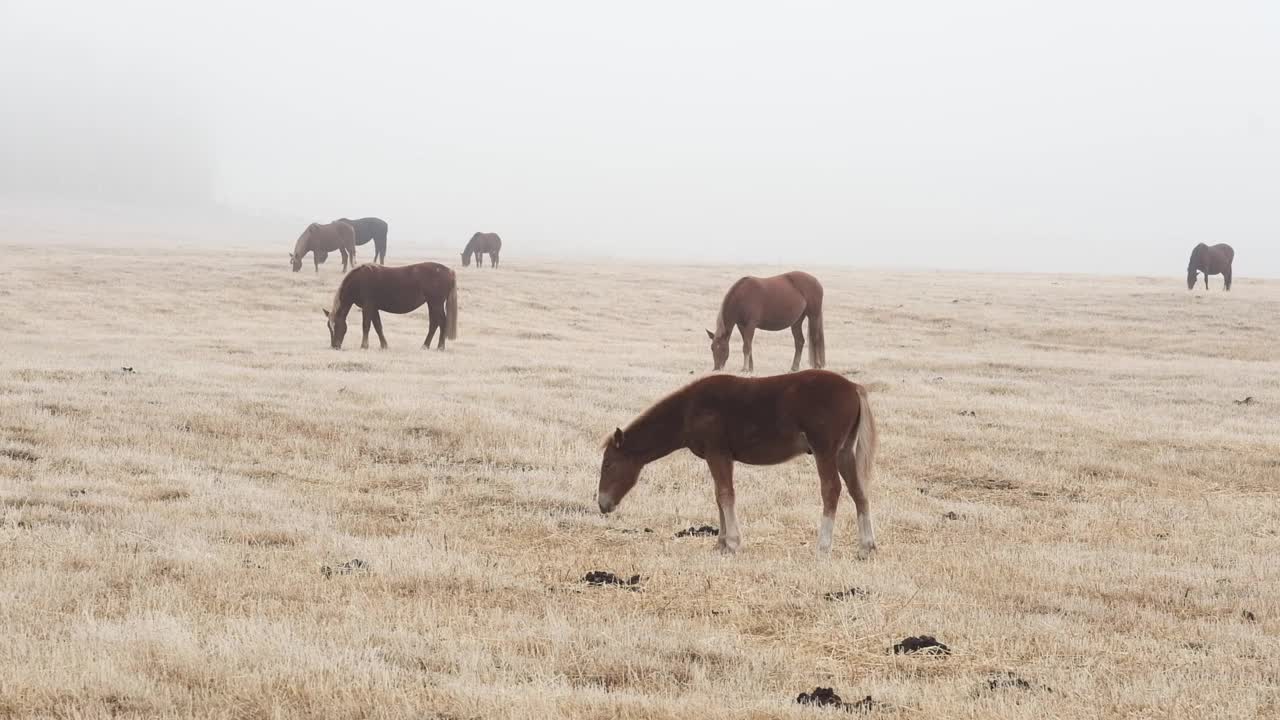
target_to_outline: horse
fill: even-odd
[[[496,268],[499,263],[499,255],[502,244],[500,237],[495,233],[488,233],[476,232],[463,249],[461,256],[463,267],[470,266],[471,256],[474,252],[478,268],[483,266],[482,253],[488,253],[491,258],[491,266]]]
[[[351,267],[355,267],[355,257],[354,228],[345,221],[337,221],[327,224],[311,223],[296,240],[294,251],[289,255],[293,272],[301,271],[303,257],[309,252],[313,252],[313,260],[316,272],[319,273],[319,264],[323,262],[329,251],[337,250],[341,252],[343,260],[343,272],[347,271],[349,262]]]
[[[805,342],[802,326],[803,321],[808,318],[811,368],[819,369],[825,366],[825,343],[822,321],[823,288],[816,278],[804,272],[792,271],[781,275],[763,278],[747,276],[736,281],[724,296],[716,323],[716,332],[706,331],[710,339],[714,370],[719,371],[726,365],[729,354],[728,342],[736,325],[742,337],[744,361],[742,372],[753,372],[752,346],[755,329],[774,331],[790,328],[794,337],[795,351],[791,371],[798,371]]]
[[[1209,246],[1199,242],[1193,249],[1187,269],[1187,286],[1188,290],[1194,289],[1200,271],[1204,274],[1205,289],[1209,290],[1209,276],[1219,274],[1224,275],[1224,289],[1230,292],[1232,281],[1232,266],[1234,255],[1234,249],[1226,243]]]
[[[364,245],[373,239],[375,250],[374,262],[385,265],[385,256],[387,240],[388,225],[384,220],[374,217],[368,217],[354,220],[341,217],[340,221],[352,225],[355,233],[354,245]]]
[[[822,557],[830,552],[841,478],[855,502],[862,555],[868,554],[876,547],[868,493],[878,440],[865,388],[825,369],[805,371],[759,379],[720,374],[702,378],[669,395],[645,411],[624,430],[616,429],[604,446],[597,497],[600,512],[610,514],[637,482],[643,466],[684,448],[706,461],[715,485],[721,532],[717,547],[722,552],[735,553],[742,543],[734,507],[733,467],[735,461],[753,465],[775,465],[807,452],[815,457],[824,508],[819,526],[817,550]]]
[[[456,339],[458,322],[458,305],[456,275],[451,269],[438,263],[425,262],[401,267],[390,267],[368,264],[356,268],[344,278],[335,294],[330,308],[323,310],[328,326],[332,349],[340,349],[347,329],[346,319],[351,307],[356,304],[362,309],[363,321],[362,349],[367,349],[371,324],[376,330],[382,349],[387,349],[388,345],[383,332],[379,311],[401,314],[411,313],[426,302],[429,316],[429,331],[422,347],[428,348],[435,333],[440,330],[438,349],[444,350],[446,338]]]

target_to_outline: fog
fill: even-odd
[[[478,229],[503,235],[507,263],[532,255],[1002,270],[1181,274],[1195,242],[1229,242],[1237,249],[1236,277],[1280,275],[1280,5],[1266,2],[1081,2],[1048,4],[990,0],[878,3],[497,2],[410,3],[222,2],[195,11],[160,2],[80,3],[4,0],[0,19],[0,203],[38,196],[74,204],[107,202],[178,209],[211,206],[299,221],[378,215],[391,222],[391,260],[398,242],[460,247]],[[294,236],[255,239],[287,248]]]

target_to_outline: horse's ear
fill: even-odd
[[[714,341],[715,340],[715,336],[713,332],[709,330],[706,330],[707,335],[710,339]]]
[[[623,431],[619,428],[615,428],[615,432],[613,436],[613,443],[615,448],[621,449],[624,441],[624,435]]]
[[[326,317],[330,317],[330,313],[329,309],[323,308],[322,307],[322,311]]]

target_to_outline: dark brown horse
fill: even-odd
[[[387,241],[388,225],[384,220],[374,217],[367,217],[354,220],[350,220],[346,218],[341,218],[340,222],[346,222],[354,228],[354,244],[358,246],[373,241],[375,250],[374,262],[385,265],[385,258]]]
[[[1193,249],[1187,270],[1187,284],[1188,290],[1193,289],[1198,278],[1198,273],[1204,273],[1205,290],[1209,290],[1209,276],[1219,274],[1224,275],[1224,287],[1226,291],[1230,291],[1232,282],[1232,265],[1234,257],[1234,249],[1228,244],[1217,244],[1209,247],[1203,243],[1198,243]]]
[[[368,349],[369,331],[371,324],[376,330],[382,349],[387,348],[379,311],[401,314],[409,313],[424,304],[428,304],[429,330],[422,348],[428,347],[438,328],[441,332],[437,349],[444,350],[446,337],[451,340],[456,338],[458,319],[457,287],[455,273],[443,265],[431,261],[402,267],[388,267],[370,264],[357,267],[343,279],[334,297],[331,308],[323,310],[328,322],[332,349],[340,349],[347,329],[346,319],[351,307],[355,304],[362,309],[363,319],[362,348]]]
[[[798,371],[805,342],[801,324],[807,316],[809,324],[810,364],[813,368],[825,367],[825,343],[822,321],[823,288],[816,278],[804,272],[795,271],[767,278],[743,277],[733,284],[724,297],[714,332],[706,330],[711,342],[714,370],[721,370],[726,364],[729,354],[729,340],[736,325],[742,337],[744,359],[743,372],[753,371],[752,345],[755,329],[774,331],[790,328],[794,337],[795,351],[791,371]]]
[[[499,255],[502,245],[500,237],[495,233],[486,233],[476,232],[464,248],[461,255],[463,266],[470,266],[471,254],[474,254],[478,268],[483,265],[482,254],[487,252],[491,258],[491,265],[496,268],[499,263]]]
[[[695,381],[655,404],[623,430],[617,429],[605,445],[597,498],[601,512],[610,513],[637,482],[642,467],[684,447],[706,461],[715,484],[721,531],[718,548],[734,553],[741,543],[734,507],[733,465],[735,461],[756,465],[778,464],[806,452],[814,455],[821,484],[823,511],[817,545],[820,555],[830,551],[842,476],[856,507],[861,550],[865,555],[876,547],[868,495],[878,438],[865,388],[837,374],[821,370],[808,370],[793,374],[761,378],[714,375]]]
[[[294,272],[301,270],[303,258],[307,252],[312,252],[316,272],[318,273],[320,264],[327,257],[327,253],[334,250],[341,250],[343,261],[343,272],[347,270],[349,264],[354,268],[355,258],[354,229],[348,222],[337,221],[327,224],[311,223],[296,240],[294,251],[290,255],[291,266]]]

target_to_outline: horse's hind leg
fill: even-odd
[[[445,333],[441,316],[441,310],[437,308],[434,304],[428,303],[429,325],[429,331],[424,342],[423,347],[425,349],[430,347],[433,338],[438,328],[440,331],[440,347],[443,348],[445,337]]]
[[[432,327],[438,327],[440,334],[437,349],[442,351],[445,347],[446,339],[446,316],[443,303],[437,306],[429,306],[429,311],[431,318]]]
[[[824,557],[829,555],[832,547],[835,517],[840,495],[840,479],[835,452],[829,450],[820,452],[815,450],[814,456],[817,463],[823,506],[823,511],[819,526],[817,550],[819,556]]]
[[[856,474],[854,437],[850,437],[844,446],[840,449],[837,459],[840,473],[855,504],[860,543],[863,554],[868,553],[876,547],[870,506],[866,488]]]
[[[801,358],[805,343],[802,326],[804,318],[802,316],[791,328],[793,335],[795,346],[795,352],[791,369],[792,372],[799,370]]]
[[[1231,288],[1232,278],[1232,272],[1230,268],[1223,271],[1224,279],[1224,289],[1229,292]]]
[[[375,309],[372,313],[372,323],[380,341],[380,347],[384,350],[388,348],[388,344],[385,338],[380,317],[380,313]]]

